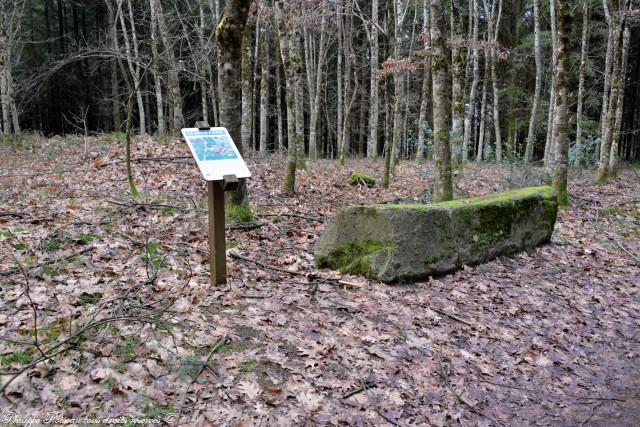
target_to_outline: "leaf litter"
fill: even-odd
[[[312,249],[326,219],[348,204],[426,201],[433,178],[430,165],[400,164],[389,189],[346,184],[350,172],[363,172],[380,182],[382,164],[353,159],[342,169],[333,161],[310,162],[298,173],[296,195],[282,195],[283,158],[276,156],[250,158],[250,199],[259,223],[258,227],[228,227],[228,286],[210,287],[207,260],[206,187],[182,142],[136,141],[133,158],[137,185],[143,196],[133,199],[128,195],[122,145],[103,138],[95,138],[88,158],[62,140],[49,140],[34,153],[5,149],[0,164],[0,290],[0,365],[3,408],[34,417],[57,411],[67,417],[149,417],[180,425],[464,425],[634,425],[640,413],[640,329],[640,202],[637,191],[640,181],[637,168],[624,169],[619,180],[603,186],[594,185],[590,171],[571,177],[572,208],[561,210],[551,244],[417,284],[390,286],[314,267]],[[487,194],[514,186],[506,166],[470,164],[456,175],[456,196]]]

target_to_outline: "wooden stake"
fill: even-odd
[[[215,285],[226,284],[226,253],[225,230],[224,181],[208,181],[208,201],[209,223],[208,233],[209,235],[210,259],[210,281],[211,285]]]

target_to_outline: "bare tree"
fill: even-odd
[[[464,130],[464,136],[462,154],[462,162],[468,161],[470,140],[472,139],[472,132],[471,128],[475,114],[476,108],[477,89],[479,78],[479,51],[478,47],[479,41],[478,35],[479,31],[479,9],[478,0],[470,0],[470,19],[473,21],[472,26],[472,36],[471,40],[473,61],[471,90],[470,88],[467,113],[465,117]]]
[[[0,8],[0,96],[2,107],[3,126],[2,131],[6,134],[16,134],[20,133],[20,126],[18,118],[18,111],[16,106],[14,85],[12,69],[13,65],[12,55],[17,43],[17,38],[21,25],[25,7],[25,0],[11,0],[3,2]]]
[[[532,161],[534,148],[536,143],[536,123],[538,107],[541,93],[543,68],[542,61],[540,38],[540,0],[533,0],[534,20],[534,51],[536,71],[534,95],[532,104],[527,137],[525,151],[524,161],[528,163]]]
[[[498,50],[498,35],[500,26],[502,11],[502,0],[495,0],[489,8],[487,0],[483,0],[485,13],[488,18],[488,40],[490,41],[488,58],[490,62],[492,87],[493,89],[493,116],[496,150],[495,149],[496,162],[502,162],[502,146],[500,122],[498,76],[497,72]]]
[[[164,47],[168,68],[167,77],[167,86],[173,112],[173,132],[177,131],[184,126],[184,120],[182,108],[182,95],[180,85],[178,72],[179,70],[174,51],[174,47],[171,41],[169,31],[166,25],[164,12],[160,0],[149,0],[151,9],[152,21],[151,26],[157,25],[161,40]]]
[[[453,196],[451,153],[449,136],[450,116],[450,106],[447,100],[450,93],[448,84],[449,64],[448,55],[446,50],[445,21],[441,3],[433,0],[430,5],[431,24],[430,28],[432,52],[432,71],[433,85],[432,96],[434,132],[434,156],[436,172],[433,194],[435,202],[451,200]]]
[[[554,128],[555,154],[554,158],[555,164],[552,183],[557,196],[559,205],[568,207],[569,201],[567,190],[568,170],[569,130],[568,121],[568,83],[570,44],[570,36],[572,21],[572,15],[570,9],[569,0],[557,0],[557,50],[557,64],[555,76],[556,97],[555,101]]]
[[[227,128],[232,138],[236,143],[239,151],[243,153],[243,147],[241,143],[242,92],[240,83],[241,61],[241,41],[243,32],[247,19],[251,0],[229,0],[224,10],[223,16],[218,25],[215,33],[217,45],[219,76],[222,83],[220,87],[221,101],[219,110],[221,125]],[[248,203],[248,194],[246,181],[242,180],[237,190],[231,194],[228,200],[233,203],[238,204]]]

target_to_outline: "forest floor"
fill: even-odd
[[[89,139],[86,151],[80,138],[41,140],[37,149],[0,147],[0,406],[5,422],[45,418],[51,412],[61,419],[148,418],[175,425],[302,425],[627,426],[638,425],[640,410],[640,169],[626,167],[617,181],[601,186],[594,185],[591,171],[571,178],[572,207],[560,212],[551,244],[414,285],[390,286],[314,267],[313,245],[327,219],[346,204],[422,201],[433,179],[430,165],[400,164],[390,189],[348,186],[345,181],[351,171],[365,172],[380,180],[383,164],[353,159],[343,168],[333,161],[316,161],[298,173],[296,195],[282,195],[283,158],[248,159],[254,177],[249,181],[251,203],[257,215],[257,225],[230,224],[227,230],[229,285],[211,288],[208,275],[205,185],[183,142],[139,140],[134,151],[134,170],[141,197],[128,197],[122,146],[105,137]],[[457,195],[480,195],[532,182],[536,173],[522,166],[470,165],[456,174]]]

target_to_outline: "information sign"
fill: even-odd
[[[207,129],[188,128],[182,129],[182,133],[190,149],[205,180],[210,181],[214,181],[223,180],[225,175],[235,175],[237,179],[249,178],[251,175],[246,165],[226,128],[213,128]]]

